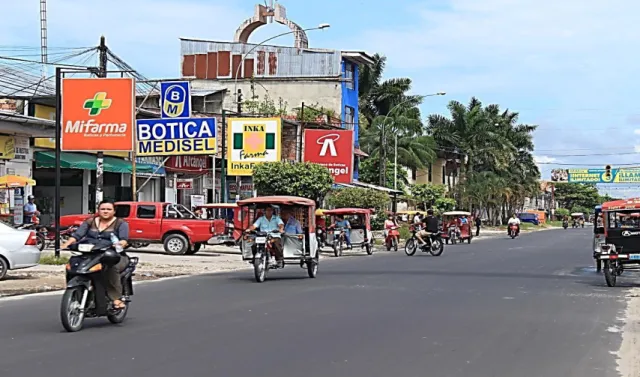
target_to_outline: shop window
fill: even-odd
[[[156,216],[156,208],[155,206],[143,205],[139,205],[137,208],[137,218],[148,219],[154,219]]]
[[[130,205],[116,205],[115,208],[115,216],[118,218],[128,218],[130,215],[130,209],[131,211]]]
[[[355,112],[354,108],[349,106],[345,106],[345,115],[344,120],[345,118],[345,124],[344,128],[349,130],[354,128],[354,116]]]
[[[354,90],[355,88],[354,71],[353,64],[349,63],[345,63],[345,71],[346,87],[349,89]]]

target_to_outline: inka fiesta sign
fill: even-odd
[[[306,129],[304,132],[304,161],[319,164],[327,167],[333,176],[336,183],[351,183],[353,175],[354,142],[353,137],[353,130],[346,131]]]
[[[137,139],[136,151],[138,156],[161,156],[194,155],[211,155],[217,153],[216,118],[191,118],[191,99],[189,82],[185,81],[165,82],[161,83],[160,97],[161,119],[146,119],[137,121]]]
[[[171,156],[165,164],[165,169],[170,171],[185,172],[202,172],[208,170],[210,167],[210,158],[207,156]]]
[[[133,137],[135,117],[134,91],[136,86],[133,78],[63,78],[61,85],[61,150],[66,151],[117,151],[128,152],[133,149]]]
[[[267,162],[276,162],[281,160],[281,118],[232,118],[228,120],[228,132],[229,138],[227,158],[228,160],[228,174],[234,176],[251,176],[256,164]]]

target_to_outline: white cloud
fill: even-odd
[[[558,162],[557,158],[546,156],[534,156],[534,159],[537,164],[547,164],[551,163]]]
[[[634,132],[634,134],[639,135],[640,135],[640,129],[635,129]]]
[[[635,145],[634,147],[634,151],[637,153],[640,153],[640,145]]]

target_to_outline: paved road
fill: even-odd
[[[129,319],[121,326],[110,325],[105,319],[90,320],[84,331],[73,334],[63,333],[58,317],[59,296],[38,297],[14,301],[0,301],[0,376],[71,376],[85,373],[95,376],[168,376],[359,377],[474,376],[562,377],[616,376],[614,356],[609,352],[618,350],[621,334],[611,331],[624,306],[624,288],[605,288],[602,277],[591,270],[589,229],[557,230],[522,235],[519,239],[497,238],[448,247],[440,258],[381,253],[377,255],[345,257],[342,261],[323,259],[318,279],[306,279],[306,271],[296,267],[272,273],[268,283],[255,284],[250,271],[173,280],[138,286]]]

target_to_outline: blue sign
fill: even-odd
[[[137,156],[161,156],[184,155],[212,155],[217,153],[216,122],[216,118],[178,118],[176,119],[151,119],[137,120],[136,126],[137,130]]]
[[[176,81],[174,82],[161,82],[160,93],[161,118],[189,118],[191,115],[191,106],[190,83],[187,81]]]

